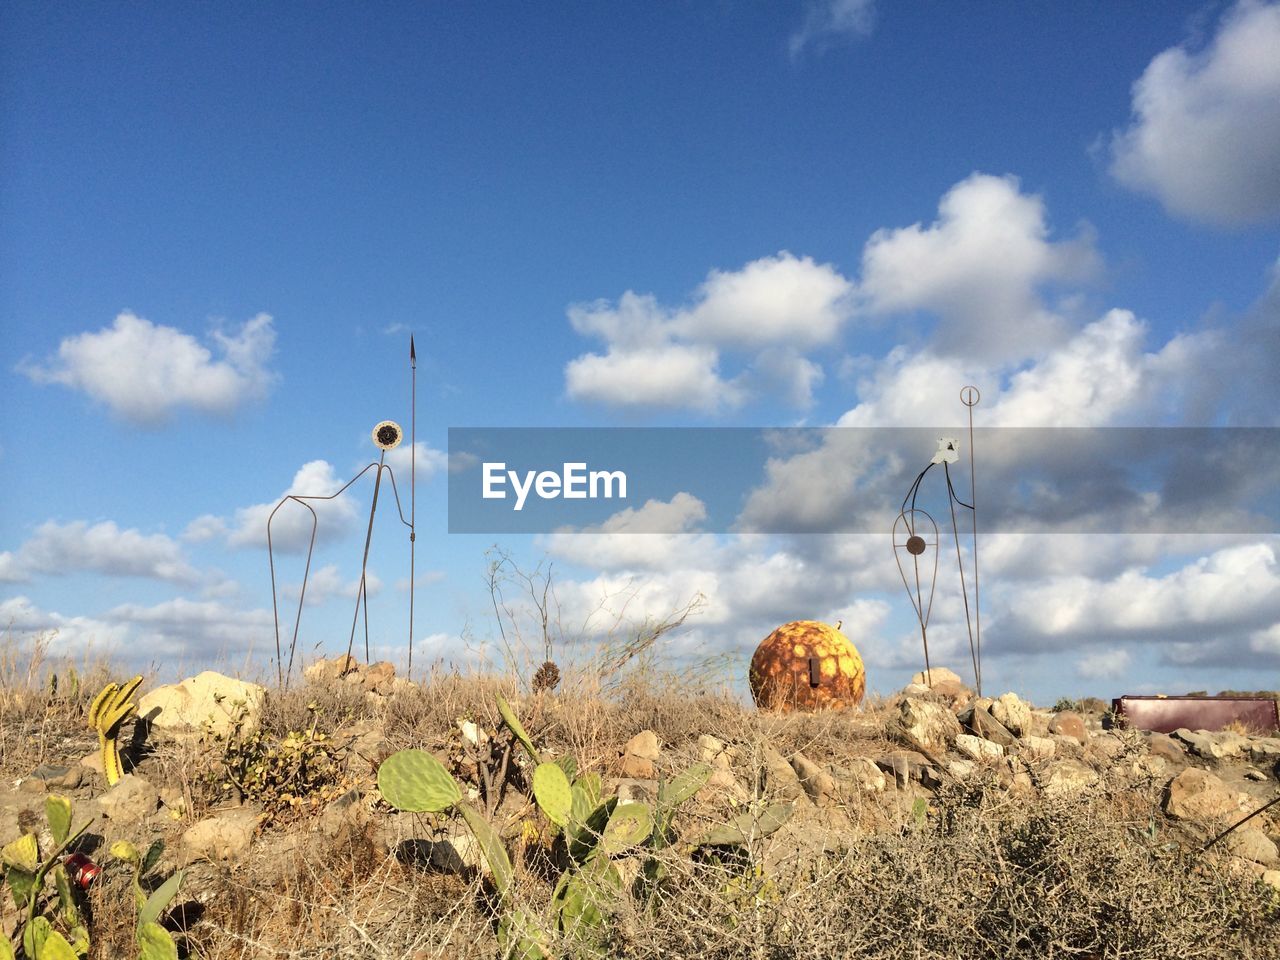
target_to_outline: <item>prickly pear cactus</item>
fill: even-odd
[[[461,792],[455,780],[435,757],[422,750],[406,749],[393,754],[379,766],[377,778],[379,790],[385,800],[399,810],[409,812],[440,812],[453,806],[461,800]]]
[[[659,807],[670,808],[678,807],[687,801],[705,786],[712,772],[711,765],[704,763],[695,763],[668,782],[660,784],[658,795]]]
[[[561,766],[555,763],[542,763],[535,769],[533,777],[533,792],[538,805],[550,820],[562,828],[569,823],[573,808],[573,795],[569,780]]]
[[[511,705],[501,694],[496,694],[496,703],[500,714],[504,722],[523,746],[530,757],[536,763],[541,762],[537,751]]]
[[[653,819],[649,808],[640,802],[619,803],[612,813],[600,839],[599,850],[607,856],[613,856],[648,839],[653,829]]]
[[[169,933],[157,923],[153,922],[140,924],[137,933],[137,938],[140,949],[139,960],[178,960],[179,956],[176,944]]]
[[[698,846],[729,845],[739,845],[747,843],[751,839],[756,839],[768,836],[775,832],[789,820],[795,808],[789,803],[776,802],[758,812],[749,810],[738,816],[729,824],[721,825],[713,828],[697,841]]]

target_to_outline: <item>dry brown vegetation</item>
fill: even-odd
[[[998,777],[985,773],[926,792],[914,785],[795,816],[785,833],[796,858],[779,856],[779,835],[752,842],[734,855],[698,856],[680,844],[659,853],[669,877],[652,902],[624,897],[612,922],[606,955],[624,958],[947,958],[1134,959],[1280,957],[1280,896],[1254,878],[1231,870],[1228,860],[1162,820],[1159,784],[1110,781],[1085,794],[1057,800],[1020,794]],[[380,700],[340,682],[269,691],[260,727],[279,737],[313,723],[328,733],[374,728],[380,738],[379,757],[348,761],[345,775],[361,793],[369,818],[334,830],[319,829],[321,813],[266,824],[246,857],[231,863],[194,862],[167,925],[182,932],[185,955],[202,960],[361,958],[491,958],[499,955],[495,903],[483,870],[451,872],[425,861],[413,843],[390,843],[381,827],[396,815],[375,796],[374,766],[393,750],[419,746],[444,757],[457,744],[459,719],[498,730],[494,692],[520,696],[515,678],[436,673],[411,690]],[[697,738],[707,734],[735,746],[746,772],[766,747],[833,766],[893,749],[887,703],[871,701],[860,712],[786,716],[763,715],[724,695],[648,667],[628,673],[606,690],[566,681],[567,693],[522,698],[521,711],[531,736],[551,754],[573,753],[581,767],[611,775],[623,744],[640,730],[652,729],[664,745],[658,771],[668,776],[698,759]],[[96,745],[82,718],[88,699],[112,672],[106,664],[78,664],[80,690],[67,690],[68,664],[45,662],[42,649],[10,644],[0,652],[0,775],[9,786],[42,764],[75,764]],[[163,864],[172,871],[182,832],[223,802],[211,787],[220,759],[201,740],[154,737],[134,751],[135,772],[172,793],[160,813],[135,828],[137,843],[159,834],[170,844]],[[545,916],[549,895],[546,824],[524,803],[517,780],[498,820],[538,824],[540,836],[508,835],[518,874],[517,899],[536,916]],[[128,875],[109,866],[89,895],[94,958],[133,957]],[[726,815],[723,801],[698,799],[676,823],[686,836]],[[450,827],[443,816],[402,814],[423,838],[439,837]],[[106,787],[94,780],[70,792],[79,810]],[[553,955],[573,956],[574,944],[546,931]],[[747,774],[749,790],[767,789]]]

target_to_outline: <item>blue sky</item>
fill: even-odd
[[[1277,426],[1280,293],[1280,6],[1258,3],[962,5],[829,0],[814,3],[548,4],[6,5],[0,16],[0,404],[0,625],[21,639],[57,629],[57,646],[192,667],[273,647],[262,507],[292,493],[330,492],[375,456],[368,430],[387,417],[408,425],[408,333],[418,340],[418,648],[454,664],[499,658],[484,572],[494,539],[527,567],[553,562],[567,619],[598,634],[600,596],[628,597],[623,619],[667,613],[700,589],[708,601],[671,646],[671,657],[748,656],[755,642],[786,619],[843,619],[869,663],[872,688],[890,690],[920,666],[919,640],[888,549],[872,537],[729,537],[705,533],[705,507],[690,496],[648,506],[681,534],[626,534],[632,513],[596,536],[491,537],[448,535],[443,455],[449,426],[940,426],[960,422],[959,386],[980,385],[979,423],[991,426]],[[1276,537],[1099,536],[992,540],[984,564],[985,680],[1037,696],[1280,685],[1280,582]],[[367,483],[323,517],[316,599],[303,621],[307,649],[344,649],[370,494]],[[407,544],[381,505],[373,543],[370,623],[384,655],[404,656]],[[957,584],[942,582],[932,636],[938,658],[960,667],[968,656]],[[849,469],[833,449],[778,470],[800,485],[778,492],[762,480],[760,503],[819,496],[802,479]],[[404,492],[405,450],[392,460]]]

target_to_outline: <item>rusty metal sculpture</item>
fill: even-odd
[[[267,522],[267,539],[272,587],[278,681],[285,690],[292,670],[310,570],[318,528],[318,516],[309,501],[331,501],[339,497],[367,473],[376,468],[374,485],[351,629],[345,663],[349,663],[354,643],[355,631],[363,610],[366,663],[370,658],[367,601],[367,568],[375,516],[384,470],[390,479],[400,522],[409,529],[410,552],[409,669],[411,673],[413,637],[416,488],[416,349],[411,335],[410,350],[411,382],[411,516],[407,521],[404,517],[393,470],[385,462],[387,452],[397,447],[403,441],[403,430],[395,421],[383,420],[372,429],[372,440],[381,451],[379,461],[370,463],[334,493],[325,495],[286,494],[272,511]],[[306,508],[311,516],[311,528],[303,576],[289,649],[288,666],[283,666],[272,524],[279,510],[291,501]]]
[[[970,503],[961,500],[955,490],[949,466],[959,460],[959,444],[954,438],[940,437],[938,448],[930,462],[916,477],[904,498],[892,532],[895,561],[920,626],[925,663],[926,683],[931,684],[930,665],[927,632],[936,586],[940,552],[940,541],[937,524],[930,514],[916,506],[921,486],[926,476],[933,467],[941,464],[945,475],[961,587],[964,603],[976,688],[980,696],[982,688],[976,493],[973,441],[973,407],[981,400],[977,387],[965,386],[961,392],[961,401],[969,410]],[[971,611],[961,548],[956,510],[957,505],[970,510],[972,515],[974,603]],[[922,559],[933,550],[933,569],[928,578],[928,596],[926,601],[921,567]],[[909,579],[904,565],[901,550],[909,556],[913,577]]]

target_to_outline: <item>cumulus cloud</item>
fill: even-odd
[[[875,17],[874,0],[816,0],[808,5],[804,22],[789,38],[788,47],[791,57],[796,59],[808,49],[823,52],[836,42],[855,40],[869,35],[873,29]]]
[[[1044,203],[1038,195],[1022,194],[1017,178],[975,174],[951,188],[940,202],[936,223],[875,231],[864,248],[859,294],[868,312],[890,314],[927,310],[939,318],[931,339],[937,353],[986,360],[1016,360],[1043,353],[1063,338],[1065,322],[1042,303],[1039,291],[1050,282],[1087,277],[1096,267],[1097,259],[1089,233],[1064,241],[1051,241]]]
[[[10,631],[16,633],[46,634],[56,633],[48,649],[55,654],[73,654],[78,657],[91,650],[101,654],[110,654],[121,649],[128,632],[125,626],[82,616],[65,616],[59,613],[41,610],[26,596],[16,596],[0,601],[0,622]]]
[[[686,563],[695,556],[712,548],[714,538],[696,535],[696,531],[707,516],[705,505],[699,498],[680,491],[669,501],[648,500],[642,507],[623,509],[599,525],[572,531],[560,531],[547,538],[546,545],[555,556],[582,566],[609,569],[656,570],[678,561]]]
[[[1079,659],[1076,664],[1076,670],[1079,675],[1088,679],[1112,679],[1122,677],[1130,665],[1132,658],[1129,651],[1121,649],[1092,652]]]
[[[116,606],[104,615],[106,622],[128,634],[130,648],[135,660],[148,657],[182,658],[191,663],[206,664],[225,656],[255,651],[260,653],[274,648],[274,621],[270,610],[245,610],[213,600],[195,601],[185,598],[177,598],[150,606],[133,603]]]
[[[15,582],[27,580],[33,573],[57,575],[86,571],[112,576],[145,577],[187,585],[200,581],[200,573],[187,562],[178,543],[164,534],[146,535],[135,529],[120,529],[114,522],[106,521],[91,525],[82,520],[63,524],[51,520],[39,526],[33,536],[12,553],[0,554],[0,579]]]
[[[348,480],[337,476],[332,465],[323,460],[313,460],[299,468],[292,481],[280,497],[272,501],[237,509],[231,523],[208,515],[195,519],[185,533],[190,539],[222,534],[232,547],[266,547],[268,522],[272,513],[287,495],[307,497],[334,495]],[[308,500],[307,504],[314,510],[317,521],[317,542],[335,539],[353,529],[356,520],[359,495],[353,488],[334,500]],[[288,551],[306,550],[313,529],[312,512],[295,500],[282,505],[271,522],[272,541],[276,548]],[[371,485],[373,470],[366,477]]]
[[[957,411],[961,386],[982,384],[981,416],[984,425],[1007,427],[1078,427],[1140,425],[1171,421],[1189,425],[1179,414],[1180,389],[1225,342],[1217,330],[1177,335],[1155,350],[1148,348],[1148,325],[1126,310],[1112,310],[1078,331],[1040,359],[1010,369],[997,364],[983,364],[931,352],[895,348],[870,374],[857,381],[860,403],[839,418],[838,426],[937,426],[940,411]]]
[[[327,564],[312,571],[307,579],[306,603],[308,607],[318,607],[335,598],[354,600],[359,595],[360,577],[345,578],[334,564]],[[301,584],[286,584],[279,590],[281,603],[287,605],[296,610],[296,603],[301,590]],[[367,570],[365,579],[366,595],[371,598],[381,592],[382,580],[371,570]]]
[[[1008,621],[1003,625],[1004,633],[1033,649],[1063,639],[1103,642],[1123,639],[1189,641],[1230,631],[1244,640],[1256,631],[1265,630],[1280,621],[1280,576],[1274,547],[1266,542],[1222,548],[1164,575],[1154,575],[1142,568],[1129,569],[1114,578],[1098,579],[1080,575],[1053,576],[1038,584],[1023,585],[1005,600]]]
[[[435,449],[425,442],[419,441],[413,446],[403,443],[386,454],[385,462],[394,470],[396,481],[400,488],[407,491],[411,470],[411,460],[416,450],[416,475],[418,482],[427,481],[446,470],[448,465],[448,456],[445,452]]]
[[[61,385],[80,390],[123,419],[146,426],[162,425],[176,410],[186,407],[203,413],[228,414],[247,403],[264,397],[277,378],[267,367],[274,348],[275,332],[271,316],[261,313],[232,333],[216,330],[211,333],[213,351],[177,328],[155,324],[128,311],[119,314],[110,328],[65,338],[60,344],[56,356],[43,363],[24,363],[19,369],[35,382]]]
[[[811,403],[813,387],[822,380],[822,370],[799,351],[835,341],[851,311],[852,284],[831,266],[784,252],[748,263],[740,271],[712,271],[684,307],[664,307],[653,296],[627,291],[615,303],[605,300],[572,306],[567,313],[576,332],[605,341],[606,352],[583,354],[566,364],[566,391],[571,398],[618,407],[689,409],[708,412],[737,407],[754,395],[773,395],[803,407]],[[754,368],[728,378],[720,372],[725,351],[743,352],[756,357]]]
[[[1112,174],[1128,187],[1154,195],[1174,214],[1214,224],[1231,225],[1272,220],[1280,215],[1280,56],[1280,4],[1244,1],[1228,11],[1208,48],[1197,52],[1180,45],[1155,56],[1133,88],[1132,124],[1112,137]]]

